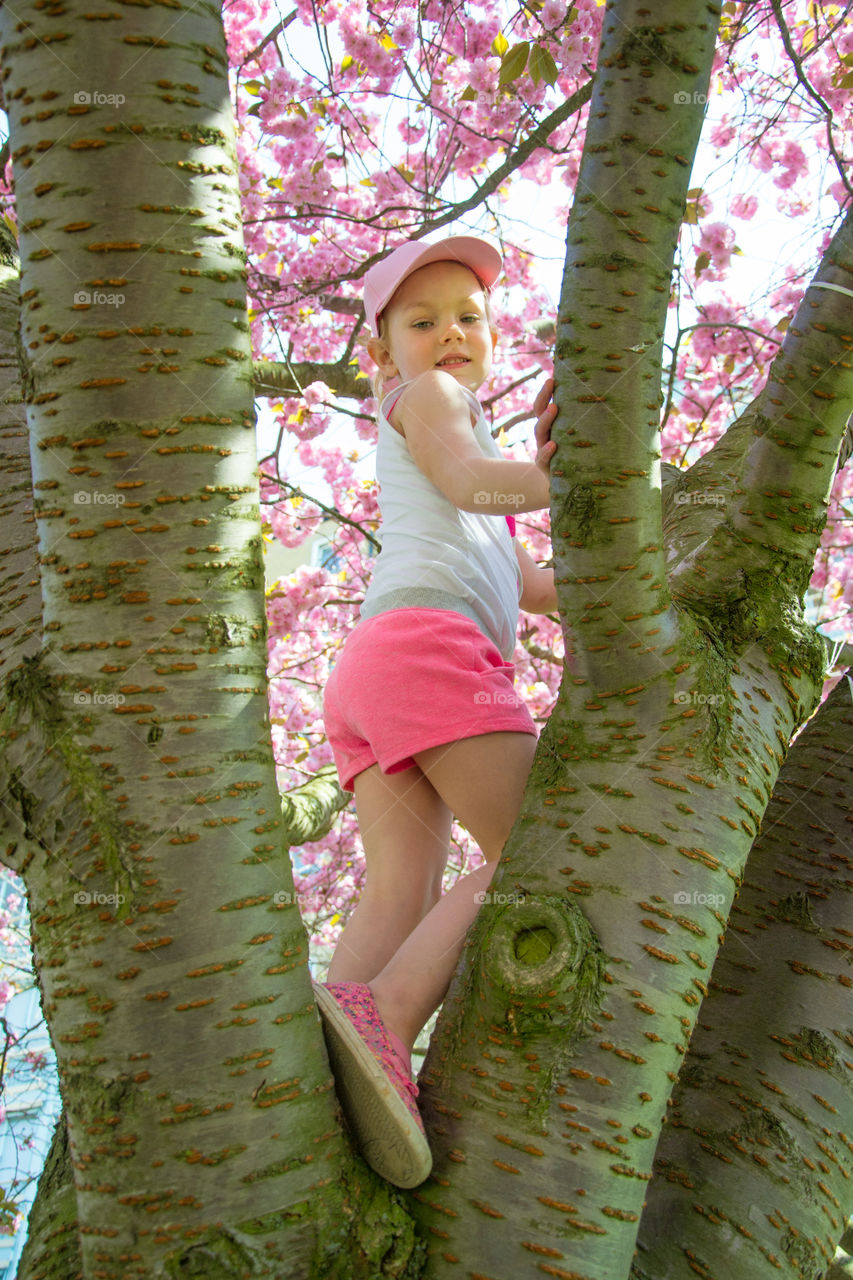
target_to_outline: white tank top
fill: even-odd
[[[361,610],[363,619],[401,607],[445,608],[467,615],[495,644],[506,661],[511,658],[515,645],[521,577],[510,532],[505,516],[461,511],[418,469],[404,437],[390,425],[385,406],[400,395],[403,384],[384,396],[380,405],[376,473],[380,489],[379,505],[382,517],[382,545]],[[476,418],[472,434],[486,457],[503,457],[491,436],[480,403],[470,390],[461,388]]]

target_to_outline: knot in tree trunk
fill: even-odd
[[[488,895],[497,900],[483,940],[484,987],[492,1023],[507,1026],[517,1035],[533,1035],[548,1031],[558,1022],[568,1030],[578,1031],[599,1003],[604,971],[604,957],[594,931],[577,903],[552,895],[528,895],[522,892]]]

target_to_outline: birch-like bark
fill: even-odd
[[[63,1112],[57,1122],[34,1204],[27,1225],[28,1236],[18,1269],[17,1280],[37,1280],[46,1276],[69,1278],[83,1274],[73,1173],[68,1148],[66,1120]],[[284,838],[292,845],[309,843],[325,835],[335,816],[348,801],[348,796],[338,786],[328,766],[307,782],[281,796]],[[347,1274],[356,1275],[366,1261],[371,1266],[370,1251],[356,1246],[337,1259],[349,1268]],[[377,1246],[383,1233],[371,1224]],[[386,1237],[384,1244],[393,1246],[393,1240]],[[405,1232],[411,1239],[411,1227]]]
[[[35,494],[44,643],[3,652],[5,861],[25,877],[33,926],[34,957],[61,1080],[74,1181],[75,1221],[82,1276],[246,1275],[374,1274],[377,1258],[394,1258],[401,1275],[414,1248],[412,1230],[352,1151],[341,1129],[307,968],[307,949],[283,839],[266,704],[264,607],[244,260],[224,35],[217,6],[119,7],[95,13],[76,2],[48,9],[34,3],[0,9],[0,44],[20,228],[22,377],[30,440],[31,486],[18,459],[20,490],[3,501],[2,547],[15,574],[30,556],[25,509]],[[20,583],[15,625],[32,634],[39,596],[29,579]],[[54,1254],[38,1274],[68,1280],[64,1256]],[[12,602],[12,572],[2,584]]]
[[[0,523],[5,533],[0,564],[0,609],[3,615],[0,630],[0,682],[15,663],[39,653],[42,632],[41,599],[26,417],[20,385],[18,345],[16,339],[18,312],[18,269],[17,248],[6,226],[0,223]],[[2,831],[3,811],[0,807],[0,827]]]
[[[845,677],[796,740],[781,771],[745,873],[664,1127],[640,1230],[636,1280],[692,1280],[696,1275],[755,1280],[781,1275],[820,1276],[831,1264],[851,1207],[853,1091],[850,1068],[851,955],[851,854],[849,833],[853,814],[853,694]]]

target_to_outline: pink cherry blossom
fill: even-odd
[[[734,231],[729,225],[721,222],[715,222],[702,225],[699,249],[710,254],[712,261],[717,268],[726,268],[729,264],[735,240]]]
[[[729,207],[731,213],[735,216],[743,220],[748,220],[752,219],[758,208],[758,198],[754,195],[747,195],[739,194],[734,196]]]

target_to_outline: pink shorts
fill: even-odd
[[[384,773],[400,772],[415,765],[414,754],[452,741],[498,731],[538,733],[531,714],[513,688],[514,664],[504,661],[495,644],[466,616],[446,609],[400,608],[361,621],[347,639],[323,693],[325,726],[343,789],[352,790],[354,776],[377,762]]]

